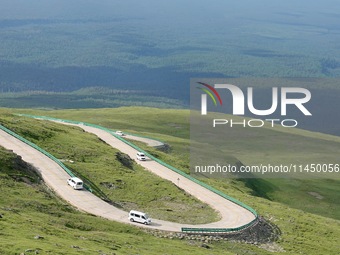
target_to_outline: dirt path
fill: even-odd
[[[76,191],[67,185],[66,181],[69,177],[67,173],[57,164],[52,160],[38,151],[21,141],[1,130],[0,131],[0,145],[7,149],[11,150],[18,155],[22,156],[23,160],[31,164],[38,169],[47,185],[53,189],[58,195],[80,210],[108,219],[131,224],[128,220],[128,213],[110,205],[86,190]],[[149,160],[144,162],[136,161],[146,169],[165,179],[171,181],[187,192],[206,203],[219,212],[222,218],[217,222],[206,224],[196,225],[182,224],[154,219],[152,225],[147,226],[141,224],[131,223],[135,225],[168,231],[181,231],[181,227],[212,228],[228,228],[239,227],[252,221],[255,217],[251,212],[227,200],[180,175],[154,161]],[[77,126],[83,129],[87,132],[94,134],[111,146],[118,149],[134,158],[137,151],[105,131],[95,128],[83,125],[70,124],[59,122],[63,124]]]

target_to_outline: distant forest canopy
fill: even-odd
[[[278,1],[266,0],[256,1],[246,0],[240,1],[216,0],[210,3],[202,0],[172,1],[138,0],[116,1],[103,0],[97,1],[79,1],[54,0],[38,1],[4,0],[0,6],[0,90],[1,94],[29,91],[66,92],[70,93],[86,87],[99,87],[118,90],[141,91],[149,96],[167,97],[188,104],[190,78],[251,77],[340,77],[340,71],[340,11],[340,6],[334,0],[318,1]],[[334,90],[339,87],[335,83]]]

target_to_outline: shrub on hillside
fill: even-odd
[[[131,169],[133,169],[133,162],[134,162],[129,155],[126,154],[121,152],[118,152],[115,154],[117,159],[120,163],[126,167],[127,167]]]

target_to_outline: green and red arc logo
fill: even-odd
[[[199,84],[203,85],[204,87],[196,87],[199,89],[203,91],[208,95],[209,95],[213,102],[215,106],[217,106],[217,102],[216,98],[217,98],[220,104],[220,105],[224,105],[223,104],[222,100],[219,94],[214,87],[206,83],[200,82],[196,82]],[[204,88],[205,86],[207,88]]]

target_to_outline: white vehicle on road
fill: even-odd
[[[137,156],[136,154],[137,159],[141,161],[145,161],[146,159],[146,157],[144,153],[142,152],[137,152]]]
[[[78,190],[84,189],[83,188],[83,181],[80,179],[76,177],[71,177],[73,178],[69,178],[67,181],[68,185],[70,185],[73,189]]]
[[[123,132],[118,130],[118,131],[115,132],[115,134],[121,136],[125,136],[125,134]]]
[[[141,212],[132,210],[129,213],[129,220],[132,222],[138,222],[147,225],[151,224],[151,220],[146,213]]]

